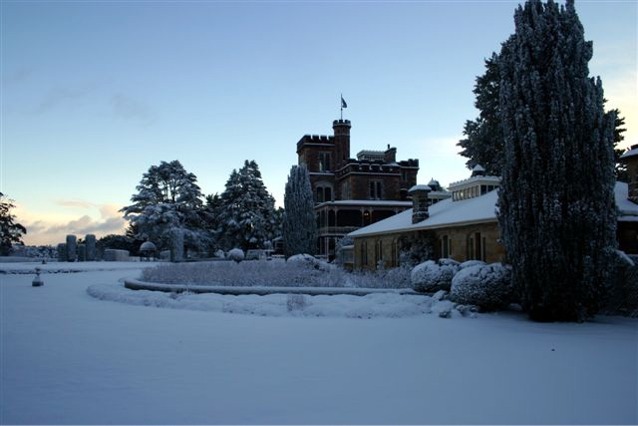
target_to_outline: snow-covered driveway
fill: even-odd
[[[0,423],[34,424],[149,424],[315,424],[538,423],[617,424],[638,423],[638,321],[618,318],[600,318],[597,322],[585,324],[535,324],[516,314],[480,315],[476,318],[443,319],[431,314],[400,318],[353,319],[336,317],[314,318],[293,316],[275,317],[138,306],[98,300],[86,294],[89,284],[116,284],[122,276],[137,276],[138,270],[117,270],[43,275],[44,287],[31,288],[32,275],[0,275],[1,343]]]

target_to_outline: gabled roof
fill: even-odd
[[[424,230],[493,222],[497,222],[496,205],[498,197],[496,189],[482,196],[458,201],[447,199],[439,202],[429,207],[430,218],[412,225],[412,209],[408,210],[350,233],[349,236],[356,237],[369,236],[410,231]],[[628,184],[618,181],[615,186],[615,197],[618,210],[618,221],[638,221],[638,205],[628,200]]]

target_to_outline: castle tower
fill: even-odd
[[[351,124],[349,120],[338,119],[333,121],[335,152],[335,169],[337,169],[344,165],[350,157],[350,134]]]

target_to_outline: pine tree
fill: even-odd
[[[233,170],[226,184],[225,189],[221,196],[221,206],[217,220],[219,224],[218,232],[218,243],[227,250],[236,247],[245,250],[264,247],[265,242],[272,240],[275,236],[276,221],[274,205],[274,199],[268,192],[262,180],[260,171],[256,162],[246,160],[243,167],[239,171]]]
[[[623,182],[629,182],[629,178],[627,168],[625,163],[620,161],[620,157],[624,154],[625,150],[618,147],[618,144],[624,140],[624,135],[622,134],[626,131],[625,124],[625,118],[620,116],[620,112],[617,108],[607,113],[615,115],[614,134],[614,154],[616,166],[615,168],[616,180]]]
[[[121,209],[125,218],[130,221],[136,232],[134,238],[142,240],[150,240],[161,248],[170,248],[173,236],[178,229],[182,231],[186,248],[199,249],[206,244],[209,237],[207,232],[204,228],[202,195],[195,175],[186,171],[179,161],[175,160],[169,163],[163,161],[159,166],[151,166],[137,187],[138,193],[131,197],[132,204]]]
[[[314,254],[317,242],[317,228],[314,210],[313,194],[308,171],[304,165],[292,166],[285,189],[284,200],[283,234],[284,240],[284,253],[287,258],[296,254]]]
[[[520,291],[524,308],[535,321],[581,321],[597,312],[605,294],[615,247],[616,217],[614,195],[614,168],[613,137],[615,114],[605,114],[602,83],[589,77],[588,63],[593,53],[592,43],[584,41],[584,32],[575,10],[573,0],[568,0],[564,8],[551,1],[529,0],[515,11],[515,32],[504,44],[499,58],[501,123],[505,144],[501,190],[499,194],[499,222],[505,247],[513,266],[513,282]]]
[[[498,56],[494,53],[490,59],[485,60],[485,66],[486,70],[484,75],[477,77],[473,92],[476,96],[475,106],[480,112],[476,119],[466,121],[463,132],[466,138],[461,140],[457,145],[464,149],[459,154],[468,158],[466,165],[471,169],[479,164],[485,168],[487,174],[499,176],[502,168],[503,154],[503,137],[500,123],[499,108],[499,81]]]
[[[0,192],[0,255],[6,256],[11,253],[13,243],[22,243],[22,235],[28,233],[25,227],[19,223],[15,222],[16,217],[11,213],[11,209],[15,208],[13,200],[6,198],[2,192]]]

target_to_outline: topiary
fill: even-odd
[[[244,260],[245,256],[244,251],[238,248],[235,248],[230,250],[228,254],[228,258],[238,263]]]
[[[453,302],[465,305],[476,305],[487,311],[500,309],[506,307],[512,300],[513,296],[513,292],[510,268],[499,263],[493,263],[495,264],[470,266],[460,270],[453,278],[449,297]]]
[[[414,290],[420,292],[434,293],[440,290],[450,291],[452,277],[458,272],[459,266],[458,262],[451,259],[440,259],[437,261],[426,261],[414,267],[411,272],[411,283]]]

